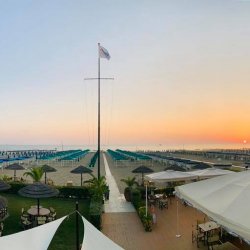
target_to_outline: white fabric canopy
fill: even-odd
[[[198,182],[183,185],[175,188],[177,196],[185,200],[193,206],[206,214],[229,231],[234,233],[246,240],[250,242],[250,218],[249,214],[250,208],[250,171],[244,171],[244,172],[229,174]]]
[[[228,170],[213,168],[207,168],[207,169],[191,171],[188,173],[193,173],[195,175],[199,177],[199,179],[211,178],[214,177],[223,175],[227,174],[231,174],[235,172],[233,172]]]
[[[163,182],[168,182],[181,181],[195,179],[197,178],[197,176],[190,172],[175,171],[173,170],[166,170],[168,171],[164,171],[150,174],[145,176],[145,179],[149,180],[149,181],[162,183]]]
[[[46,250],[48,247],[57,229],[65,218],[67,217],[65,216],[61,218],[49,223],[24,231],[18,233],[0,237],[0,249],[3,250],[25,250],[29,249],[36,250]]]
[[[84,225],[84,236],[82,246],[82,250],[107,250],[120,250],[124,249],[122,248],[107,237],[97,229],[82,216],[82,218]]]

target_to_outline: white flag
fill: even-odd
[[[101,46],[99,46],[99,58],[105,58],[109,60],[110,58],[109,52],[103,47]]]

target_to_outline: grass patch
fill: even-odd
[[[31,199],[12,194],[5,194],[3,195],[8,201],[8,208],[9,216],[4,222],[4,235],[16,233],[22,231],[20,223],[21,210],[23,208],[27,210],[32,205],[37,205],[37,199]],[[76,249],[75,242],[75,223],[76,221],[74,212],[70,217],[65,219],[60,226],[51,242],[51,243],[48,249],[51,250],[70,250]],[[56,210],[57,214],[57,218],[60,218],[71,213],[75,210],[75,200],[71,199],[55,198],[48,198],[44,199],[40,199],[40,205],[47,208],[52,207]],[[79,211],[85,218],[89,219],[89,200],[79,200]],[[81,244],[83,237],[83,224],[81,219],[79,216],[80,240]]]

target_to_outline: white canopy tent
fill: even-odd
[[[25,250],[29,249],[38,250],[46,250],[48,247],[57,229],[65,218],[67,217],[65,216],[61,218],[49,223],[42,225],[38,227],[17,233],[9,235],[2,237],[0,237],[0,249],[3,250]]]
[[[25,250],[29,249],[36,250],[44,250],[48,249],[50,243],[56,231],[62,222],[67,216],[61,218],[49,223],[24,231],[6,236],[0,237],[0,250]],[[97,249],[121,250],[123,249],[111,240],[101,232],[97,229],[89,222],[83,217],[82,218],[84,225],[84,235],[82,245],[82,249],[87,250]]]
[[[145,176],[145,179],[149,180],[149,181],[161,183],[178,181],[182,181],[196,179],[197,177],[197,176],[190,172],[186,172],[170,170],[166,170],[168,171],[164,171],[150,174]]]
[[[249,242],[250,240],[250,218],[249,214],[250,208],[250,171],[244,171],[244,172],[229,174],[198,182],[188,184],[176,187],[176,195],[207,215],[221,225],[227,230],[235,234]]]
[[[100,250],[106,249],[111,250],[120,250],[124,249],[122,248],[111,240],[101,232],[98,230],[90,223],[83,217],[82,218],[84,225],[84,237],[82,245],[82,250],[93,250],[91,249]]]
[[[233,172],[228,170],[213,168],[206,168],[208,169],[197,170],[189,172],[189,173],[193,173],[195,175],[200,179],[205,179],[214,177],[223,175],[235,173]]]

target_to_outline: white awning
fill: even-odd
[[[36,250],[46,250],[48,247],[57,229],[65,218],[67,217],[65,216],[61,218],[54,221],[34,228],[17,233],[1,237],[0,238],[0,249],[3,250],[25,250],[29,249]]]
[[[198,176],[199,179],[211,178],[213,177],[220,176],[222,175],[235,173],[235,172],[227,170],[214,168],[208,168],[206,169],[191,171],[188,173],[192,173],[197,176]]]
[[[250,218],[249,214],[250,208],[250,171],[243,171],[245,172],[235,173],[217,177],[210,179],[180,186],[175,188],[177,196],[185,200],[193,206],[209,216],[219,224],[226,228],[227,230],[236,234],[245,240],[250,241]]]
[[[168,171],[164,171],[150,174],[145,176],[145,179],[149,180],[149,181],[162,183],[165,182],[183,181],[187,180],[196,179],[197,177],[197,176],[190,172],[186,172],[170,170],[166,170]]]
[[[82,218],[84,225],[84,236],[82,246],[82,250],[102,250],[106,249],[111,250],[120,250],[124,249],[122,248],[111,240],[97,229],[89,222],[83,217]]]

